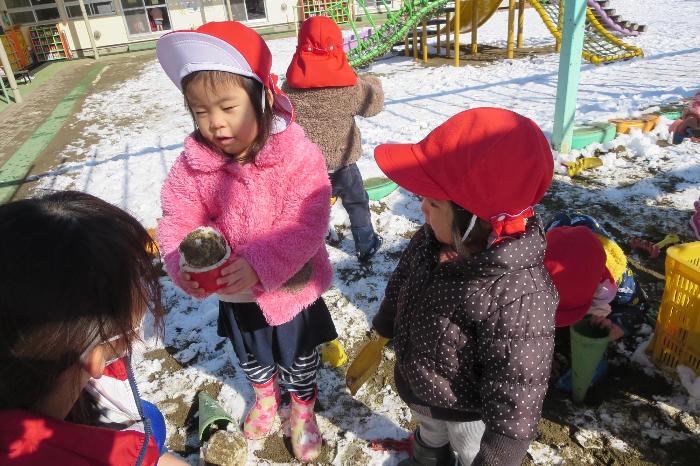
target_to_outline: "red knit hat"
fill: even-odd
[[[274,93],[274,111],[278,118],[272,132],[276,133],[282,131],[294,118],[293,106],[288,98],[277,86],[277,76],[270,73],[272,60],[272,56],[265,42],[257,32],[239,22],[228,21],[207,23],[192,31],[176,31],[163,35],[156,43],[157,55],[161,65],[168,76],[178,88],[182,89],[181,82],[185,76],[198,71],[224,71],[252,78]],[[265,92],[260,98],[265,99]]]
[[[313,88],[354,86],[358,78],[350,66],[343,48],[343,41],[340,29],[332,19],[325,16],[314,16],[305,20],[300,29],[297,49],[289,66],[286,75],[286,81],[291,88]]]
[[[553,174],[553,157],[547,140],[537,125],[531,120],[509,110],[494,108],[478,108],[464,111],[448,119],[417,144],[385,144],[375,147],[375,159],[384,173],[402,187],[419,195],[441,200],[451,200],[476,216],[491,223],[497,240],[503,235],[512,235],[525,231],[525,219],[534,215],[533,206],[538,203],[550,185]]]
[[[584,225],[576,227],[559,227],[551,229],[546,235],[547,243],[544,264],[551,276],[560,296],[559,304],[555,316],[555,326],[560,327],[569,326],[583,318],[589,309],[598,285],[605,279],[611,279],[606,267],[606,255],[602,245],[594,233]]]

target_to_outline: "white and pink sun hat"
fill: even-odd
[[[252,29],[238,22],[209,22],[195,30],[177,31],[163,35],[157,42],[156,47],[158,60],[167,75],[180,90],[182,79],[189,74],[199,71],[224,71],[255,79],[274,94],[275,122],[272,133],[282,132],[294,119],[294,110],[289,98],[277,87],[277,76],[270,73],[272,57],[268,47],[260,35]],[[265,91],[260,98],[265,99]]]

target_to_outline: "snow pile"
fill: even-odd
[[[695,398],[700,399],[700,376],[696,376],[695,372],[690,368],[682,365],[678,365],[676,370],[680,378],[681,382],[691,397]]]

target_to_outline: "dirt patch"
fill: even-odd
[[[497,61],[507,59],[507,49],[489,45],[479,44],[476,55],[472,55],[470,45],[462,43],[460,45],[460,66],[485,66]],[[546,55],[555,53],[554,46],[542,46],[540,47],[524,47],[514,49],[514,59],[522,59],[542,55]],[[426,66],[441,66],[445,65],[454,66],[454,57],[448,58],[441,56],[429,56],[429,60]],[[455,52],[452,45],[451,53]],[[419,52],[419,59],[423,56]]]
[[[76,117],[86,98],[93,94],[115,89],[124,82],[138,75],[145,66],[155,58],[154,50],[109,56],[100,59],[100,63],[106,65],[96,82],[90,86],[86,95],[75,103],[74,114],[66,120],[63,127],[36,160],[29,174],[29,180],[21,184],[13,199],[20,199],[28,197],[38,180],[30,175],[43,173],[56,168],[65,163],[77,159],[70,156],[59,158],[55,154],[71,153],[65,150],[77,140],[81,138],[86,148],[98,142],[96,137],[87,135],[86,128],[95,123],[91,121],[80,121]],[[8,158],[21,145],[46,118],[64,96],[69,93],[83,76],[96,63],[90,59],[76,60],[76,65],[62,71],[52,81],[33,93],[29,102],[22,105],[20,109],[8,109],[0,114],[0,139],[5,140],[3,131],[10,131],[5,127],[14,128],[15,133],[9,138],[16,146],[4,144],[0,152],[0,157],[4,157],[3,153],[9,152]],[[126,118],[109,122],[115,127],[128,126],[134,123],[131,119]],[[9,114],[21,110],[26,105],[31,105],[31,110],[25,113]]]
[[[290,439],[278,434],[267,438],[264,442],[263,447],[254,453],[256,457],[275,463],[288,464],[292,463],[299,464],[299,461],[295,459],[292,450]],[[330,465],[336,454],[335,446],[330,445],[325,438],[321,452],[316,460],[313,461],[313,464],[322,465]]]
[[[22,104],[15,104],[0,113],[0,140],[4,142],[0,147],[0,165],[5,163],[14,153],[31,135],[53,110],[58,104],[77,84],[95,63],[93,60],[77,60],[58,70],[53,77],[41,87],[26,97]]]
[[[364,452],[362,448],[362,442],[358,440],[355,440],[348,446],[343,454],[341,459],[340,464],[345,465],[365,465],[370,463],[371,457]]]

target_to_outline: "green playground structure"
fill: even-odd
[[[364,0],[356,0],[349,2],[343,0],[335,2],[325,2],[323,7],[317,7],[313,13],[328,16],[339,24],[350,24],[356,37],[361,37],[356,23],[350,11],[354,4],[368,22],[375,32],[358,43],[357,47],[350,50],[347,54],[350,65],[355,68],[366,66],[376,59],[390,51],[394,44],[404,39],[414,27],[424,20],[428,19],[437,14],[440,10],[449,0],[405,0],[400,9],[392,11],[391,5],[384,0],[378,0],[376,5],[381,5],[386,12],[387,18],[383,24],[377,24]]]
[[[443,11],[452,0],[405,0],[399,8],[392,11],[392,5],[385,0],[376,0],[371,6],[381,6],[386,13],[386,21],[379,25],[364,0],[327,0],[319,3],[313,3],[313,11],[307,9],[312,7],[305,5],[304,15],[327,15],[340,24],[349,24],[357,38],[361,37],[354,17],[353,10],[370,23],[374,33],[359,41],[357,46],[347,53],[350,65],[355,68],[367,66],[373,61],[389,52],[394,45],[404,40],[414,29],[432,18],[443,14]],[[595,64],[627,59],[643,55],[641,50],[622,41],[608,32],[595,17],[590,8],[586,8],[586,21],[583,58]],[[557,52],[561,41],[563,16],[566,0],[533,0],[528,2],[534,7],[557,41]],[[478,5],[478,25],[483,24],[495,11],[494,5],[501,3],[490,0],[461,0],[462,12],[458,24],[461,31],[471,29],[472,7]],[[519,18],[518,44],[520,42],[522,18]],[[512,34],[509,34],[509,50],[512,49]],[[514,26],[512,16],[509,20],[509,30]],[[515,0],[512,0],[509,9],[514,10]]]

